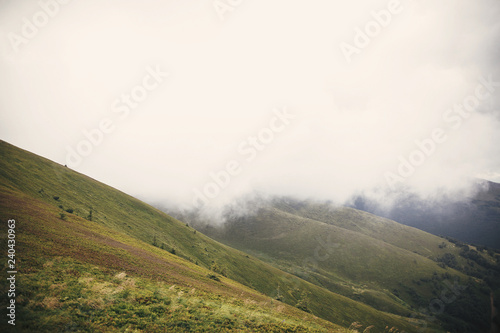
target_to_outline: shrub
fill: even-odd
[[[227,271],[225,267],[221,266],[218,265],[217,262],[213,261],[212,265],[210,266],[210,270],[211,270],[216,273],[218,273],[226,277],[227,277]]]
[[[59,196],[53,196],[53,199],[57,201],[59,200]]]
[[[456,258],[453,254],[449,253],[445,253],[444,255],[438,258],[437,257],[437,261],[452,268],[456,268],[458,263],[457,262]]]
[[[209,278],[216,281],[220,281],[220,279],[217,275],[213,274],[209,274],[207,275],[208,277]]]
[[[66,209],[66,213],[67,212],[71,214],[75,211],[73,209],[69,208],[70,209]]]
[[[86,218],[88,221],[92,221],[92,212],[93,214],[92,209],[90,209],[89,214]]]
[[[296,307],[301,310],[305,312],[311,313],[311,311],[309,308],[309,299],[307,293],[303,292],[300,297],[300,299],[295,306]]]

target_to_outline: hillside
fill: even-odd
[[[40,201],[7,189],[1,196],[2,219],[7,214],[16,220],[17,244],[17,314],[16,331],[36,332],[74,330],[109,332],[133,329],[149,331],[171,330],[176,331],[189,331],[208,330],[216,328],[239,329],[259,332],[264,329],[305,331],[309,329],[324,331],[337,328],[327,322],[308,316],[291,307],[281,306],[267,297],[228,279],[218,276],[218,281],[212,279],[210,271],[189,263],[167,252],[107,228],[77,217],[68,217],[65,221],[53,217],[59,214],[57,210]],[[2,293],[7,288],[3,282]],[[7,305],[2,297],[2,306]],[[5,321],[1,325],[7,330]]]
[[[423,199],[413,194],[400,195],[398,199],[390,209],[384,208],[375,201],[362,196],[355,197],[353,207],[362,210],[397,221],[403,224],[423,230],[433,234],[455,238],[467,243],[500,249],[500,184],[492,182],[478,180],[478,191],[473,195],[467,196],[459,200],[454,198],[442,198],[438,200]]]
[[[216,327],[222,331],[263,331],[288,332],[317,331],[340,332],[358,321],[360,330],[374,324],[372,332],[383,332],[386,326],[411,331],[414,327],[406,317],[410,312],[399,314],[382,311],[286,273],[249,255],[212,240],[189,226],[142,202],[104,184],[50,161],[0,141],[0,216],[3,220],[16,219],[17,315],[17,331],[44,331],[63,330],[108,331],[140,330],[147,331],[211,331]],[[4,228],[0,246],[7,248],[7,236]],[[6,279],[2,279],[2,291],[5,295],[8,288]],[[1,306],[5,306],[8,299],[2,298]]]
[[[304,202],[285,198],[279,198],[274,200],[255,203],[254,213],[241,217],[236,217],[230,213],[226,215],[227,222],[218,228],[195,219],[197,228],[218,240],[253,255],[273,265],[319,286],[387,312],[403,315],[415,310],[428,315],[432,310],[432,303],[444,304],[443,308],[436,310],[437,316],[425,323],[435,322],[451,332],[485,332],[489,329],[490,303],[490,289],[496,290],[498,300],[500,278],[497,253],[484,251],[459,242],[453,243],[447,240],[375,215],[345,207],[335,207],[327,203]],[[446,303],[439,301],[454,283],[464,287],[453,301]]]

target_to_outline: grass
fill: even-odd
[[[20,297],[20,330],[42,332],[55,331],[72,331],[76,330],[102,332],[127,331],[136,331],[159,332],[163,331],[194,332],[230,331],[253,332],[269,331],[274,332],[327,332],[327,328],[309,322],[303,323],[300,319],[284,315],[283,307],[263,300],[259,302],[251,298],[243,299],[218,295],[194,289],[138,277],[130,277],[126,273],[103,269],[100,267],[78,262],[72,259],[59,257],[45,262],[39,270],[22,276],[20,283],[25,290],[37,290],[28,297]]]
[[[10,218],[16,218],[17,243],[18,297],[17,331],[34,332],[61,331],[70,330],[103,332],[133,330],[150,332],[161,331],[213,331],[214,325],[228,331],[258,331],[265,328],[277,332],[324,332],[341,329],[335,325],[270,298],[236,282],[220,276],[217,282],[209,278],[210,271],[158,248],[93,222],[74,216],[64,221],[54,216],[56,209],[39,200],[5,189],[0,196],[2,219],[6,210],[12,211]],[[6,293],[7,283],[2,279],[2,293]],[[5,306],[6,298],[2,298],[1,306]],[[0,245],[7,246],[3,238]]]
[[[156,320],[151,308],[147,311],[147,304],[135,304],[150,294],[141,294],[142,290],[159,290],[171,300],[170,304],[158,304],[168,309],[179,325],[168,329],[172,331],[200,330],[210,330],[211,323],[217,318],[217,328],[226,325],[235,325],[230,329],[246,331],[336,331],[356,321],[377,327],[370,332],[381,332],[384,326],[395,326],[410,331],[412,327],[404,317],[384,312],[288,274],[247,254],[215,241],[156,209],[128,195],[69,169],[0,141],[0,218],[4,220],[13,218],[17,221],[17,240],[20,298],[24,306],[19,318],[26,322],[26,331],[43,331],[75,325],[84,331],[117,331],[132,330],[155,331],[158,323],[160,331],[173,324],[170,317]],[[174,285],[184,293],[179,304],[166,289]],[[132,282],[125,288],[119,277],[123,271]],[[96,320],[85,326],[91,312]],[[6,280],[1,280],[2,293],[6,286]],[[210,271],[215,263],[219,272]],[[6,239],[2,238],[0,244],[4,249]],[[231,319],[235,312],[240,319]],[[195,287],[196,294],[188,294]],[[79,308],[77,302],[87,305]]]
[[[460,296],[466,301],[458,307],[458,301],[445,307],[445,315],[440,317],[441,324],[450,327],[466,326],[466,320],[473,327],[468,331],[486,330],[489,313],[488,305],[489,289],[496,287],[487,280],[499,279],[499,271],[496,258],[484,252],[476,255],[491,263],[491,267],[482,266],[460,255],[463,249],[444,239],[401,224],[350,208],[335,208],[326,204],[302,203],[298,205],[291,205],[278,201],[259,210],[257,214],[232,220],[222,228],[204,227],[199,228],[218,240],[255,256],[281,269],[331,291],[371,306],[379,310],[404,316],[418,309],[424,309],[445,290],[445,281],[456,281],[469,285],[468,294]],[[447,253],[454,256],[457,262],[455,269],[442,265],[436,260]],[[482,314],[468,315],[481,308]]]

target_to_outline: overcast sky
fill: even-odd
[[[494,0],[342,1],[251,0],[133,1],[118,0],[28,1],[2,0],[0,4],[0,139],[72,168],[133,195],[155,202],[188,207],[193,204],[220,205],[251,191],[341,201],[362,190],[407,186],[424,195],[447,189],[464,188],[466,177],[480,177],[500,182],[500,1]]]

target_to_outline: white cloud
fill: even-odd
[[[399,156],[408,156],[415,148],[415,140],[427,139],[436,127],[444,127],[449,138],[405,181],[423,193],[430,193],[439,187],[454,188],[465,176],[497,175],[500,169],[499,150],[499,88],[457,131],[447,128],[441,117],[446,110],[473,93],[480,77],[491,75],[500,82],[498,62],[500,25],[497,21],[500,7],[497,1],[401,1],[403,9],[348,65],[339,47],[341,42],[352,42],[356,27],[363,27],[373,18],[371,12],[387,8],[389,1],[363,2],[337,4],[324,0],[303,3],[287,1],[260,1],[244,2],[220,21],[210,1],[183,2],[179,1],[73,1],[61,7],[57,15],[17,52],[13,50],[7,36],[11,31],[20,35],[24,17],[31,17],[39,8],[36,1],[17,3],[6,1],[0,4],[1,70],[0,129],[3,139],[64,164],[67,145],[74,146],[83,139],[82,130],[96,127],[103,118],[112,117],[116,128],[76,169],[128,192],[151,200],[185,204],[193,202],[193,188],[201,188],[211,180],[209,173],[222,170],[231,159],[241,162],[242,170],[213,202],[225,203],[250,190],[342,201],[357,191],[385,185],[384,173],[397,170]],[[112,111],[113,101],[140,83],[147,67],[157,65],[172,75],[122,122]],[[239,144],[269,124],[273,108],[286,106],[297,116],[250,164],[238,151]]]

